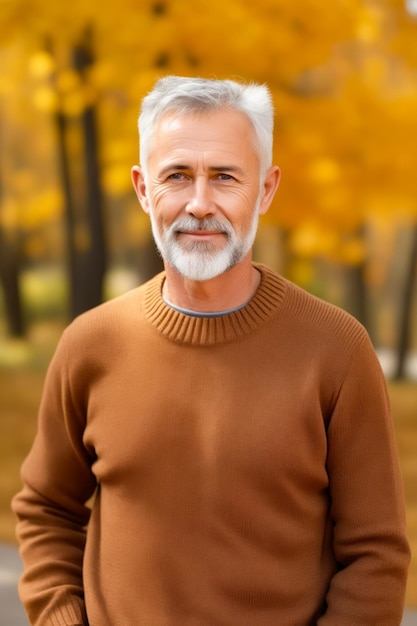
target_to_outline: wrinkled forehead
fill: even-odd
[[[229,107],[203,111],[168,111],[157,120],[149,146],[149,151],[152,152],[160,143],[173,142],[178,146],[192,142],[208,146],[226,144],[239,150],[248,145],[258,153],[258,144],[255,130],[250,119],[242,111]]]
[[[149,157],[160,158],[167,153],[192,152],[217,152],[231,155],[235,155],[241,159],[249,159],[253,164],[253,157],[258,155],[256,148],[256,136],[251,123],[245,115],[239,111],[228,109],[209,111],[206,115],[197,113],[177,115],[175,111],[162,116],[154,132],[150,146]]]

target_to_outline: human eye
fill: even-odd
[[[222,181],[230,181],[234,180],[234,177],[230,174],[223,172],[222,172],[218,174],[217,178]]]
[[[173,172],[168,176],[168,180],[184,180],[186,177],[184,173],[180,172]]]

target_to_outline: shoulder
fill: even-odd
[[[72,352],[78,348],[84,351],[93,348],[99,350],[109,344],[121,341],[123,337],[128,337],[143,323],[143,304],[149,284],[161,282],[161,275],[157,275],[149,281],[119,296],[105,302],[94,308],[89,310],[75,318],[64,330],[60,343],[70,347]]]
[[[353,316],[345,310],[308,292],[302,288],[287,280],[283,279],[287,284],[287,297],[286,304],[291,310],[296,319],[312,325],[341,331],[354,332],[361,334],[367,333],[362,324]]]
[[[142,311],[143,301],[149,284],[160,281],[160,274],[147,282],[117,297],[111,299],[80,315],[70,323],[65,332],[71,334],[76,334],[85,330],[105,328],[110,326],[114,329],[114,324],[125,323],[131,320],[137,320],[140,316]]]
[[[140,342],[146,334],[146,329],[149,325],[145,322],[143,308],[149,283],[162,281],[160,274],[149,281],[78,316],[66,327],[60,338],[49,366],[49,372],[58,376],[67,375],[78,380],[84,377],[90,380],[96,374],[104,368],[111,368],[119,361],[124,359],[126,355],[131,349],[132,344]]]
[[[301,336],[310,345],[318,344],[338,347],[338,349],[353,349],[358,343],[370,343],[368,333],[362,324],[347,311],[314,295],[266,267],[260,266],[261,272],[266,272],[270,281],[274,281],[278,284],[283,295],[278,313],[277,322],[280,326],[285,328],[288,337]]]

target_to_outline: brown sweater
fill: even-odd
[[[260,265],[262,280],[256,296],[243,310],[216,318],[196,318],[174,311],[160,299],[164,275],[78,318],[65,332],[49,369],[40,411],[38,435],[22,469],[23,488],[13,501],[25,570],[19,590],[32,624],[39,626],[260,626],[393,626],[400,625],[409,555],[405,531],[403,492],[384,379],[365,330],[346,313],[315,298]],[[91,517],[85,503],[96,492]]]

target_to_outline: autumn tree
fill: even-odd
[[[103,198],[101,186],[99,160],[99,145],[95,105],[81,98],[81,106],[77,116],[71,116],[71,109],[67,114],[64,107],[56,107],[55,116],[62,182],[64,192],[65,212],[71,302],[69,314],[73,317],[101,303],[103,299],[103,285],[107,263],[105,230],[103,211]],[[91,34],[88,30],[82,39],[72,48],[70,58],[73,66],[68,69],[67,77],[72,78],[72,88],[83,89],[86,74],[93,63],[91,44]],[[78,153],[72,160],[68,144],[71,139],[70,135],[78,132],[81,137]]]
[[[405,212],[416,215],[414,177],[410,178],[414,156],[416,89],[413,60],[416,30],[401,0],[388,0],[383,3],[371,0],[310,0],[301,4],[283,0],[261,0],[255,5],[247,0],[234,0],[221,4],[195,0],[192,12],[186,0],[144,1],[122,0],[115,6],[102,7],[97,1],[74,0],[69,7],[50,2],[16,0],[5,5],[3,19],[7,43],[23,38],[30,67],[49,65],[44,43],[46,37],[51,41],[49,59],[50,71],[40,72],[32,82],[31,101],[47,114],[66,120],[67,144],[74,140],[85,110],[94,106],[100,143],[96,162],[100,163],[106,207],[116,207],[122,217],[109,210],[107,216],[127,247],[149,240],[149,225],[142,219],[132,195],[129,170],[137,160],[137,136],[135,129],[139,102],[158,76],[170,73],[224,78],[232,76],[270,84],[277,110],[275,162],[284,170],[280,191],[264,223],[280,230],[290,261],[286,266],[287,274],[303,284],[303,275],[295,269],[312,267],[320,259],[339,267],[352,286],[346,304],[372,329],[372,320],[365,296],[368,290],[369,224],[380,217]],[[87,27],[94,33],[90,64],[82,74],[70,59]],[[77,245],[91,245],[90,226],[77,230]],[[80,156],[66,150],[72,170],[80,166]],[[71,180],[69,186],[75,203],[80,186]],[[109,249],[114,250],[113,230],[108,230]]]
[[[2,289],[5,315],[8,331],[12,337],[23,337],[25,330],[25,326],[19,278],[22,258],[21,243],[19,235],[17,204],[5,193],[5,181],[8,176],[9,172],[5,162],[4,155],[10,151],[14,151],[14,157],[18,162],[20,150],[16,150],[16,141],[13,141],[13,133],[6,132],[9,120],[9,111],[2,106],[0,110],[0,144],[2,155],[0,159],[0,284]],[[6,57],[2,54],[2,60],[6,61]]]
[[[2,186],[0,177],[0,283],[2,287],[5,313],[9,334],[13,337],[23,337],[25,328],[19,279],[21,263],[20,254],[20,247],[14,229],[9,229],[5,223],[4,215],[2,215]]]

